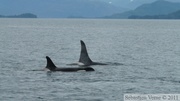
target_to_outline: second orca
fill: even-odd
[[[85,43],[81,40],[80,41],[81,45],[81,49],[79,61],[78,63],[73,63],[68,65],[80,65],[84,66],[97,65],[108,65],[104,63],[94,62],[91,60],[88,54]]]

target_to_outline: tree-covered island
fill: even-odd
[[[30,13],[22,13],[24,14],[16,15],[11,15],[7,16],[3,15],[0,15],[0,18],[37,18],[37,15]]]

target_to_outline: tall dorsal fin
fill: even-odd
[[[46,56],[47,62],[46,68],[48,68],[50,70],[55,70],[56,68],[55,64],[54,64],[50,58],[51,57]]]
[[[81,50],[79,62],[83,63],[85,65],[91,65],[92,63],[92,61],[89,56],[87,51],[85,43],[81,40],[80,39],[81,46]]]

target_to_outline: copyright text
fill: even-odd
[[[124,94],[124,101],[180,101],[180,94]]]

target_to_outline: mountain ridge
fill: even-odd
[[[103,17],[106,18],[128,18],[130,16],[134,15],[139,16],[154,15],[162,15],[167,14],[180,10],[180,3],[171,2],[164,0],[158,0],[156,1],[151,3],[145,4],[142,5],[133,10],[127,11],[126,12],[113,14],[114,15]]]

